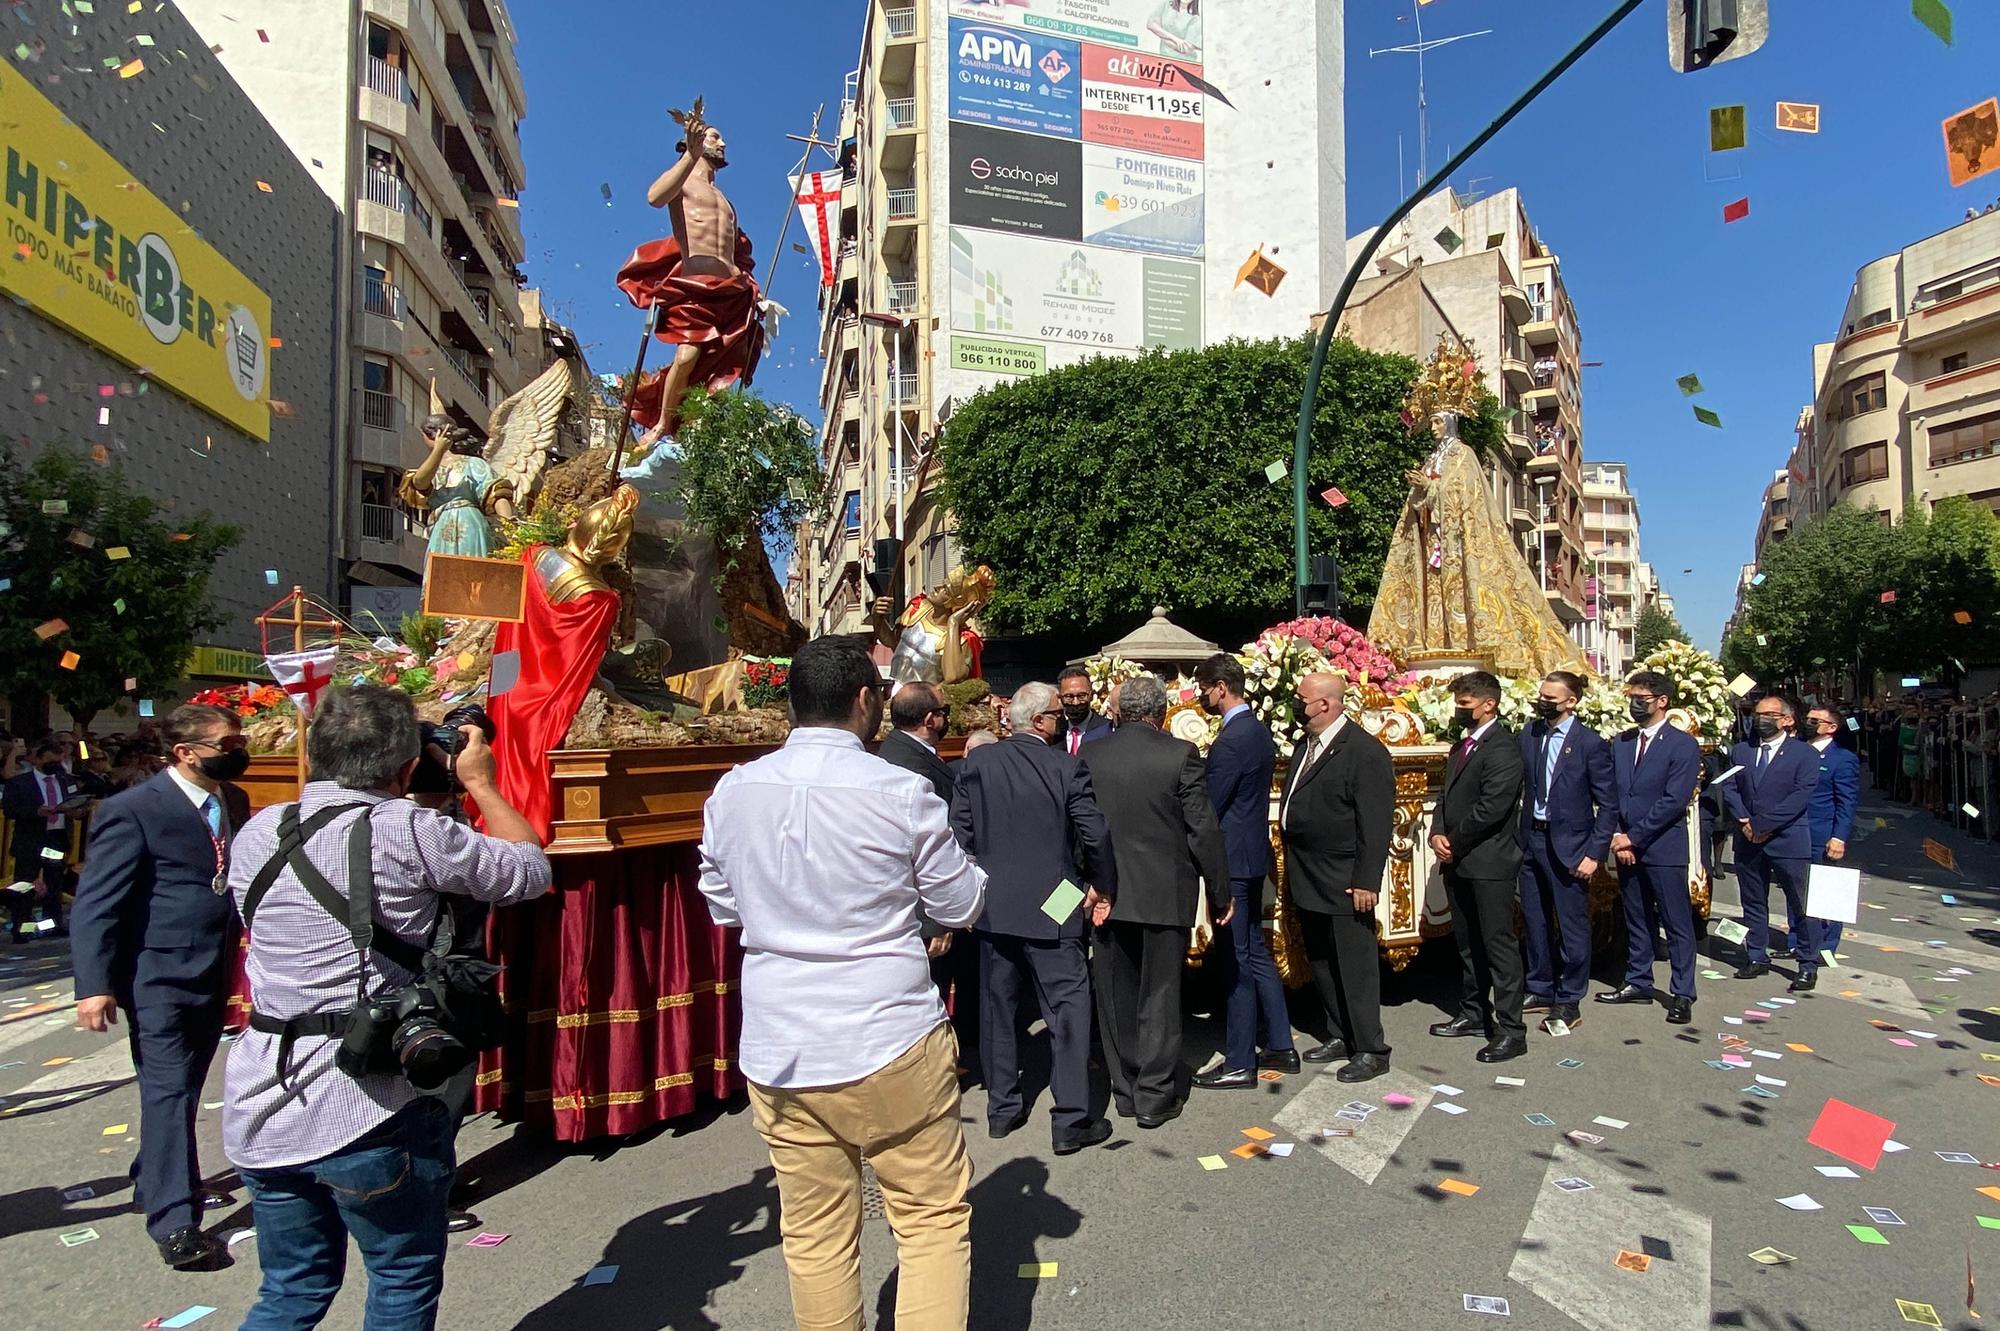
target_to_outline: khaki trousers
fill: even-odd
[[[959,1115],[956,1039],[949,1024],[942,1024],[884,1068],[854,1083],[822,1088],[780,1089],[750,1084],[753,1121],[769,1148],[782,1203],[780,1220],[796,1323],[800,1331],[865,1331],[860,1273],[862,1210],[860,1162],[865,1155],[876,1172],[889,1225],[897,1238],[899,1266],[896,1324],[899,1331],[965,1331],[969,1312],[970,1214],[966,1193],[972,1174]]]

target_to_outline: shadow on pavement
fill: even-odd
[[[585,1289],[580,1272],[575,1284],[516,1323],[515,1331],[574,1331],[581,1327],[656,1328],[660,1331],[720,1331],[722,1325],[707,1309],[713,1293],[740,1278],[748,1258],[780,1243],[779,1202],[772,1169],[765,1166],[741,1184],[719,1192],[654,1209],[624,1224],[606,1247],[599,1263],[620,1267],[615,1283]]]
[[[1020,1331],[1033,1325],[1034,1300],[1044,1282],[1019,1276],[1022,1265],[1042,1261],[1036,1249],[1040,1239],[1072,1237],[1081,1225],[1082,1213],[1048,1191],[1049,1168],[1041,1159],[1016,1158],[999,1167],[970,1189],[972,1261],[969,1331]],[[893,1272],[877,1296],[877,1331],[893,1331],[897,1281]]]
[[[120,1199],[112,1195],[130,1188],[130,1179],[120,1174],[54,1186],[40,1186],[0,1195],[0,1240],[33,1231],[80,1228],[124,1214],[131,1210],[129,1199]],[[62,1200],[62,1192],[86,1186],[96,1195],[81,1203],[69,1204]]]

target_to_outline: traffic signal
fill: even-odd
[[[1311,557],[1308,578],[1304,591],[1304,609],[1309,615],[1337,616],[1340,602],[1340,567],[1337,557],[1320,555]]]
[[[1690,73],[1755,52],[1767,40],[1769,29],[1768,0],[1668,0],[1668,53],[1670,65],[1678,72]]]

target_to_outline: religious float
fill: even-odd
[[[488,937],[515,1023],[506,1044],[482,1060],[477,1103],[569,1141],[640,1132],[742,1086],[732,1058],[740,1019],[737,939],[711,924],[696,882],[703,804],[722,774],[783,742],[782,671],[805,632],[790,619],[757,539],[729,552],[705,546],[671,503],[673,475],[698,422],[678,439],[662,430],[679,387],[724,388],[754,370],[758,304],[744,240],[686,227],[674,195],[676,241],[640,248],[620,281],[641,307],[668,306],[679,351],[662,384],[633,378],[624,415],[647,429],[632,457],[619,445],[548,466],[554,428],[581,392],[573,367],[560,363],[495,410],[483,446],[440,419],[425,422],[431,456],[404,498],[433,512],[425,620],[406,625],[402,641],[361,636],[298,589],[260,618],[277,687],[217,696],[243,713],[257,757],[243,783],[257,808],[294,798],[306,775],[300,722],[328,683],[376,682],[405,689],[434,725],[471,700],[491,708],[503,792],[545,834],[557,881],[542,900],[495,913]],[[1275,625],[1242,649],[1252,705],[1287,757],[1303,732],[1294,710],[1297,680],[1318,669],[1346,673],[1350,716],[1393,748],[1397,790],[1394,846],[1377,910],[1383,954],[1398,969],[1451,920],[1423,830],[1441,790],[1452,728],[1447,680],[1464,668],[1495,668],[1506,680],[1505,721],[1518,728],[1542,671],[1581,665],[1491,508],[1475,456],[1455,438],[1455,411],[1469,391],[1462,350],[1435,358],[1413,396],[1414,419],[1433,421],[1439,447],[1413,481],[1368,635],[1325,617]],[[871,619],[884,674],[943,686],[958,732],[998,726],[982,679],[976,617],[993,594],[992,570],[975,566],[897,603],[881,596]],[[1164,612],[1087,663],[1101,700],[1120,679],[1149,668],[1173,683],[1170,730],[1204,747],[1214,731],[1184,675],[1216,646],[1173,628]],[[1674,676],[1684,702],[1674,720],[1708,739],[1724,734],[1732,709],[1714,660],[1678,644],[1651,664]],[[712,192],[719,138],[699,123],[697,106],[675,189]],[[1271,927],[1289,980],[1304,978],[1279,867]],[[1615,734],[1624,716],[1613,686],[1595,680],[1581,712],[1586,724]],[[1705,910],[1704,875],[1689,890]],[[690,275],[681,254],[704,256]]]

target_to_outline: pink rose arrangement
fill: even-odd
[[[1396,663],[1361,632],[1329,616],[1308,616],[1276,625],[1264,632],[1263,638],[1290,637],[1303,640],[1328,659],[1330,668],[1344,673],[1352,684],[1373,683],[1382,686],[1392,685],[1401,674]]]

